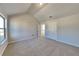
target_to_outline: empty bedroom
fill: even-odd
[[[79,56],[79,3],[0,3],[0,55],[3,56]]]

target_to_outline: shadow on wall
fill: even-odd
[[[38,23],[35,19],[35,18],[31,16],[26,14],[27,15],[21,15],[16,17],[15,15],[15,17],[11,17],[9,20],[9,42],[16,41],[25,40],[30,39],[37,38],[37,33],[38,27],[37,29]]]
[[[49,21],[46,22],[47,27],[46,28],[46,37],[50,38],[51,39],[57,40],[58,41],[63,42],[67,44],[73,45],[74,46],[79,47],[79,35],[78,37],[79,33],[79,14],[74,15],[70,16],[69,16],[58,19],[56,19],[57,25],[57,32],[56,30],[57,34],[57,39],[55,38],[56,36],[54,35],[56,35],[53,30],[55,28],[51,26],[53,26],[53,20]]]

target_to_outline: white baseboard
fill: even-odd
[[[47,38],[60,42],[71,46],[78,47],[79,49],[79,45],[70,43],[63,41],[55,39],[53,39],[50,37],[45,37]]]
[[[9,44],[21,41],[25,40],[27,39],[23,39],[21,40],[11,41],[7,43]],[[37,39],[35,38],[29,38],[32,39]],[[28,38],[27,40],[29,40]]]

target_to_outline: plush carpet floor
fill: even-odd
[[[62,43],[52,40],[48,39],[40,38],[42,39],[33,39],[20,41],[15,43],[9,44],[5,51],[4,50],[3,56],[79,56],[79,48],[75,47]]]

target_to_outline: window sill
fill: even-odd
[[[6,39],[4,40],[0,43],[0,47],[1,46],[8,40]]]

